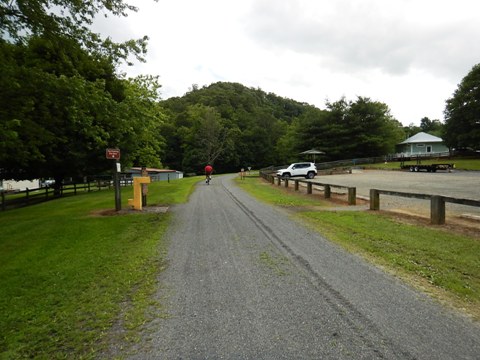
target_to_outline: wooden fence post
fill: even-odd
[[[380,198],[378,190],[374,189],[370,189],[370,210],[379,210],[380,208]]]
[[[324,198],[327,199],[331,197],[331,189],[330,185],[326,184],[324,186]]]
[[[309,182],[307,184],[307,194],[312,194],[312,184],[313,183]]]
[[[285,179],[284,181],[284,185],[287,189],[289,185],[289,180],[287,179]]]
[[[348,204],[351,205],[356,205],[356,188],[354,187],[349,187],[348,190]]]
[[[299,181],[297,180],[295,180],[295,191],[298,191],[299,189]]]
[[[277,185],[280,186],[281,184],[281,179],[279,176],[277,179]]]
[[[445,224],[445,201],[443,197],[441,196],[435,195],[431,197],[431,223],[436,225],[440,225]]]

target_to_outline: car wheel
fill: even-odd
[[[411,173],[412,172],[414,171],[414,167],[412,166],[411,165],[409,169]]]
[[[290,179],[291,176],[290,173],[285,173],[284,175],[283,173],[283,178],[287,180]]]
[[[308,179],[313,179],[315,177],[315,173],[313,172],[308,172],[307,176],[305,177]]]

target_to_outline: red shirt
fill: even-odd
[[[205,172],[206,174],[210,174],[213,170],[213,167],[209,165],[208,164],[205,168]]]

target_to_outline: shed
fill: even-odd
[[[420,132],[398,144],[397,145],[397,151],[403,155],[408,156],[441,154],[448,153],[449,151],[448,147],[444,143],[442,139],[424,132]]]
[[[170,180],[179,179],[183,178],[183,172],[168,169],[146,168],[148,174],[151,178],[152,181],[157,181]],[[141,176],[142,171],[142,167],[133,167],[126,171],[126,173],[131,174],[132,177],[137,177]]]

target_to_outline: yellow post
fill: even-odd
[[[142,184],[147,184],[151,182],[150,177],[135,177],[134,179],[133,177],[133,182],[134,198],[132,199],[128,199],[128,205],[133,207],[136,210],[142,210]]]

